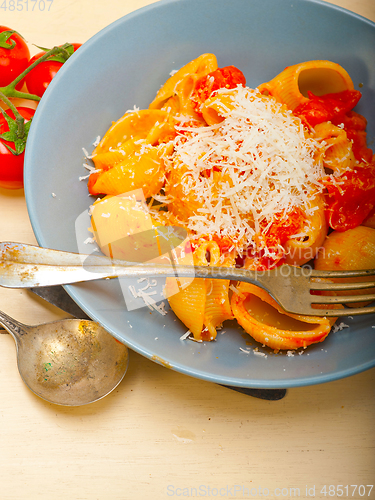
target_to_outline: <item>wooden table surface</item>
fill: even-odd
[[[15,344],[10,335],[0,335],[0,500],[90,500],[161,499],[179,497],[260,498],[313,498],[337,498],[340,493],[337,485],[342,485],[344,498],[375,498],[375,487],[368,497],[369,486],[375,482],[375,369],[345,379],[321,385],[290,389],[284,399],[274,402],[253,398],[204,381],[193,379],[165,368],[131,352],[129,372],[117,389],[101,401],[82,407],[62,407],[47,403],[30,392],[23,383],[17,370]],[[46,47],[70,41],[83,42],[107,25],[124,15],[151,2],[144,0],[47,0],[45,11],[39,9],[40,3],[22,1],[23,11],[11,10],[18,2],[0,0],[0,23],[20,32],[30,42]],[[23,191],[0,190],[0,240],[36,243],[28,217]],[[0,289],[0,309],[26,323],[34,324],[68,316],[27,291]],[[375,0],[335,0],[334,3],[375,21]],[[350,485],[358,485],[356,492]]]

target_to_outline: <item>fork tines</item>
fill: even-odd
[[[375,300],[375,293],[371,293],[363,295],[340,295],[338,292],[354,290],[361,290],[375,287],[375,280],[361,281],[357,282],[349,281],[336,282],[328,281],[315,281],[315,279],[324,279],[359,278],[375,276],[375,268],[368,270],[340,271],[324,271],[312,270],[310,277],[310,290],[312,291],[311,300],[311,304],[329,305],[336,304],[344,304],[364,302],[371,302]],[[334,309],[327,312],[329,316],[342,316],[366,314],[375,312],[375,307],[370,307],[366,306],[357,308],[343,309]],[[332,296],[314,294],[314,291],[331,291],[338,293]]]
[[[336,270],[332,271],[320,270],[312,269],[309,275],[313,278],[347,278],[358,277],[371,276],[375,276],[375,269],[357,270]]]
[[[330,290],[334,291],[347,290],[355,290],[371,288],[375,287],[375,279],[374,281],[358,282],[342,282],[338,283],[330,282],[320,282],[310,281],[310,290]]]

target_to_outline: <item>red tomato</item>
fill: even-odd
[[[355,158],[361,162],[371,163],[372,161],[373,153],[371,149],[367,147],[367,135],[366,130],[367,120],[361,115],[353,111],[349,111],[345,116],[343,120],[344,128],[347,134],[348,139],[352,141],[352,150]]]
[[[0,87],[4,87],[11,83],[11,82],[27,68],[30,57],[30,53],[27,44],[21,36],[15,32],[8,37],[7,31],[14,31],[4,26],[0,26]],[[17,90],[21,89],[23,84],[23,80],[16,85]]]
[[[198,80],[198,81],[191,97],[195,105],[195,110],[200,113],[199,109],[202,103],[216,90],[223,88],[229,89],[234,88],[239,84],[244,85],[246,84],[246,80],[242,72],[234,66],[228,66],[223,68],[219,68]]]
[[[14,142],[6,141],[0,138],[0,187],[8,189],[19,189],[23,187],[23,174],[24,152],[18,155],[13,154],[6,146],[6,145],[15,150],[15,146]],[[19,107],[18,110],[20,114],[24,117],[26,122],[30,121],[36,110],[29,108]],[[3,134],[9,131],[9,127],[3,115],[0,112],[0,134]],[[12,118],[14,118],[14,113],[9,109],[5,111]]]
[[[373,151],[367,147],[367,133],[363,130],[359,130],[348,128],[350,129],[345,129],[347,133],[347,138],[352,141],[352,150],[355,158],[361,162],[370,163],[372,162],[373,155]]]
[[[366,137],[366,119],[361,115],[352,110],[361,98],[361,92],[354,90],[348,90],[338,93],[327,94],[320,96],[316,96],[308,91],[310,101],[300,104],[293,113],[300,117],[313,127],[316,125],[325,121],[330,121],[335,125],[343,124],[348,138],[353,144],[352,148],[355,158],[361,162],[371,163],[373,154],[371,149],[367,148]]]
[[[296,208],[284,217],[281,213],[274,216],[274,221],[265,233],[264,230],[268,224],[265,220],[260,225],[262,229],[262,233],[267,243],[267,247],[273,249],[275,252],[279,245],[284,245],[290,238],[294,234],[298,233],[302,226],[305,218],[302,211],[298,208]]]
[[[60,68],[62,67],[63,63],[57,60],[56,61],[53,55],[52,58],[40,63],[26,75],[25,79],[27,88],[30,93],[42,97],[45,91]],[[46,53],[41,51],[30,59],[29,66]],[[74,42],[72,45],[75,51],[82,45]]]
[[[305,217],[303,213],[299,208],[296,208],[287,215],[280,214],[276,214],[273,221],[269,227],[267,221],[260,222],[260,234],[256,236],[257,250],[250,248],[245,251],[243,257],[236,260],[236,267],[244,266],[246,258],[252,261],[251,268],[259,270],[271,269],[284,263],[286,257],[283,247],[287,241],[293,235],[299,232],[305,221]],[[270,251],[273,255],[269,255]]]
[[[366,129],[367,125],[367,121],[365,117],[353,111],[349,111],[344,117],[343,120],[344,128],[346,129],[350,129],[363,131]]]
[[[238,84],[244,85],[246,84],[246,80],[243,74],[239,69],[234,66],[226,66],[228,67],[219,68],[211,73],[205,77],[206,82],[213,79],[214,80],[211,87],[211,92],[212,92],[220,88],[235,88]],[[203,86],[205,83],[203,80]]]
[[[328,204],[326,211],[326,215],[328,223],[332,229],[339,231],[345,231],[356,227],[362,223],[374,208],[375,204],[375,168],[371,167],[358,167],[354,170],[347,171],[332,180],[332,178],[325,182],[328,192],[327,200]]]
[[[309,101],[303,103],[296,107],[293,113],[305,119],[312,127],[318,124],[327,121],[331,121],[335,124],[339,124],[344,120],[345,114],[353,109],[359,101],[361,97],[361,92],[354,90],[347,90],[342,92],[327,94],[320,96],[315,96],[312,92],[308,91]]]

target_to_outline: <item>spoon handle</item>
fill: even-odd
[[[16,341],[20,340],[20,339],[23,335],[27,334],[26,326],[20,322],[12,318],[5,313],[1,311],[0,312],[0,323],[4,328],[6,330],[11,334]]]

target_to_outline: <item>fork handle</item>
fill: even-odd
[[[173,262],[166,264],[144,263],[142,264],[120,260],[116,260],[103,256],[86,255],[50,249],[25,244],[5,242],[0,244],[0,285],[5,287],[18,288],[38,287],[69,284],[115,277],[127,277],[132,278],[151,277],[201,278],[222,279],[244,281],[262,286],[267,290],[266,281],[272,276],[274,271],[254,271],[228,267],[177,265]]]
[[[80,265],[72,266],[66,265],[26,264],[15,262],[0,262],[0,285],[4,287],[15,288],[44,287],[42,286],[63,285],[106,278],[123,277],[133,278],[150,277],[203,278],[234,280],[256,284],[264,287],[257,272],[241,269],[222,267],[175,265],[162,265],[145,263],[141,265],[114,265],[110,263],[106,265],[90,266]]]

